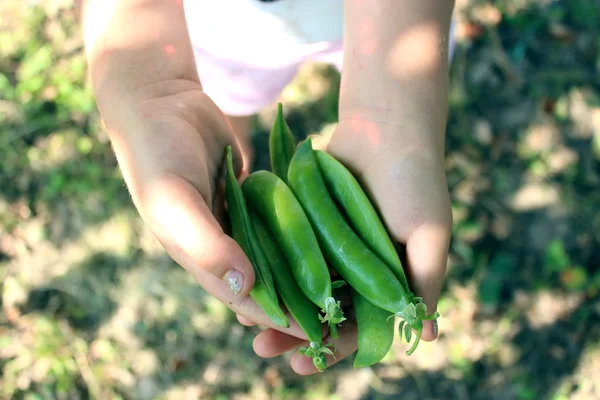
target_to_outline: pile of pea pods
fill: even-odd
[[[292,317],[308,337],[309,345],[300,349],[300,353],[312,359],[313,365],[321,372],[327,367],[327,356],[335,356],[335,344],[324,341],[321,324],[327,324],[332,342],[338,337],[338,327],[346,321],[349,314],[355,315],[358,332],[358,348],[354,360],[354,368],[369,366],[381,361],[393,343],[395,317],[400,318],[399,333],[409,344],[414,333],[416,337],[406,355],[411,355],[417,347],[423,328],[422,321],[438,318],[438,313],[428,314],[423,299],[412,294],[396,249],[379,215],[354,175],[339,161],[325,151],[314,149],[310,137],[297,144],[283,116],[283,107],[279,102],[277,115],[270,132],[269,145],[271,171],[263,170],[252,172],[240,186],[234,172],[231,146],[226,147],[227,178],[225,192],[231,226],[231,235],[240,246],[254,267],[256,279],[250,295],[275,324],[287,328]],[[342,290],[350,291],[352,314],[337,298]]]

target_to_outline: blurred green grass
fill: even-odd
[[[413,399],[583,399],[600,397],[596,375],[599,370],[600,210],[600,6],[596,1],[502,1],[459,1],[458,44],[452,66],[447,145],[447,169],[455,221],[447,282],[440,305],[440,339],[423,345],[418,357],[406,358],[398,341],[384,362],[372,368],[353,370],[349,359],[319,377],[296,377],[283,359],[263,360],[253,354],[251,343],[255,329],[241,327],[226,308],[203,292],[191,277],[169,260],[135,213],[97,112],[89,85],[75,15],[68,2],[54,1],[33,5],[7,0],[0,5],[0,170],[0,274],[2,281],[0,328],[0,397],[20,399],[151,399],[263,399]],[[296,136],[330,132],[337,118],[338,73],[323,65],[306,65],[283,94],[287,121]],[[267,136],[274,113],[274,104],[256,118],[253,142],[257,157],[253,169],[268,168]]]

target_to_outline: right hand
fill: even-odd
[[[223,113],[202,90],[199,83],[185,80],[159,83],[144,89],[135,96],[130,112],[117,111],[112,114],[106,107],[123,107],[123,104],[104,104],[103,115],[127,115],[126,118],[105,119],[118,161],[136,208],[149,228],[171,257],[191,274],[204,289],[241,317],[300,338],[306,337],[296,323],[290,317],[290,328],[277,327],[248,295],[256,278],[251,263],[237,243],[225,233],[220,222],[224,214],[224,184],[220,181],[224,176],[224,157],[226,144],[232,145],[234,153],[234,167],[239,177],[243,176],[242,157],[231,127]]]

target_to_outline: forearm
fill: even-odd
[[[340,100],[340,121],[358,117],[378,121],[401,121],[405,124],[411,124],[424,135],[443,132],[447,114],[448,68],[448,38],[450,21],[454,2],[447,0],[380,0],[376,1],[353,1],[345,2],[344,60]]]
[[[162,95],[154,92],[168,90],[168,85],[160,85],[161,82],[189,81],[199,84],[193,53],[188,34],[182,1],[146,0],[80,0],[79,6],[84,35],[85,47],[90,77],[98,105],[104,116],[119,120],[119,113],[127,114],[122,105],[135,103],[137,97],[145,95]]]

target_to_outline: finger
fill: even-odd
[[[198,282],[208,293],[216,298],[237,314],[245,318],[250,321],[255,325],[259,325],[278,330],[287,334],[293,336],[306,340],[306,336],[295,320],[287,313],[290,326],[286,328],[276,325],[249,295],[242,297],[231,292],[226,284],[207,272],[196,268],[192,259],[167,237],[164,237],[164,232],[154,233],[172,259],[191,273]]]
[[[267,330],[260,332],[255,338],[253,342],[253,349],[258,356],[265,358],[271,358],[279,356],[284,353],[299,347],[306,343],[306,339],[302,339],[288,335],[276,330],[268,329]]]
[[[173,176],[149,185],[145,192],[145,214],[149,215],[152,222],[168,234],[170,240],[187,255],[191,263],[187,262],[190,271],[194,276],[202,271],[207,272],[226,284],[233,293],[242,297],[247,295],[254,285],[255,277],[253,267],[243,251],[235,241],[224,233],[221,227],[215,219],[205,200],[191,184],[183,179]]]
[[[245,180],[249,175],[249,174],[246,170],[242,170],[239,177],[238,176],[238,181],[241,186]]]
[[[339,335],[338,340],[330,341],[336,345],[334,356],[327,355],[327,368],[329,368],[352,354],[357,350],[357,325],[351,322],[347,322],[338,331]],[[296,352],[291,359],[291,365],[293,370],[300,375],[309,375],[319,372],[313,365],[311,359]]]
[[[239,314],[236,314],[237,319],[239,323],[245,326],[250,327],[255,326],[256,324],[256,323],[245,317]]]
[[[254,339],[253,346],[256,354],[264,358],[270,358],[279,356],[286,352],[299,347],[307,343],[307,338],[304,333],[301,337],[297,336],[293,336],[280,330],[270,329],[266,329],[258,334]],[[329,334],[329,329],[327,324],[321,325],[322,334],[322,338],[326,338]]]
[[[436,311],[445,275],[450,235],[450,229],[446,226],[440,224],[426,223],[414,231],[407,243],[406,252],[411,288],[418,297],[422,297],[424,302],[427,306],[429,315]],[[437,321],[423,321],[424,325],[422,339],[426,341],[433,341],[437,336]]]

